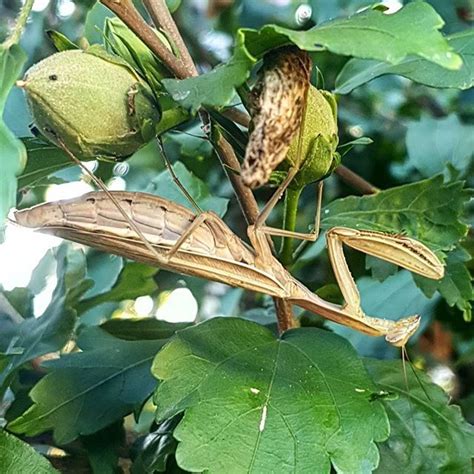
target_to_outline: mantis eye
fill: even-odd
[[[59,77],[55,74],[53,74],[49,76],[49,80],[54,81],[56,81],[58,78]]]

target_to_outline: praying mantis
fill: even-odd
[[[273,255],[264,230],[259,222],[248,227],[249,247],[214,212],[204,212],[197,215],[183,206],[150,194],[120,191],[90,192],[78,198],[42,204],[15,212],[15,219],[18,224],[122,256],[187,275],[196,276],[277,297],[336,322],[373,336],[382,336],[394,346],[402,347],[418,327],[421,318],[417,315],[395,321],[366,316],[361,308],[359,292],[343,255],[343,244],[395,263],[430,278],[442,278],[443,266],[434,253],[421,243],[407,237],[338,227],[330,229],[326,235],[330,259],[345,301],[342,306],[325,301],[313,293],[289,273]],[[129,220],[133,221],[140,234],[130,226]],[[150,245],[144,245],[143,236]],[[266,207],[266,213],[273,203]]]
[[[419,326],[420,317],[416,315],[393,321],[366,315],[361,308],[360,295],[343,254],[343,244],[396,264],[429,278],[440,279],[444,273],[443,265],[432,251],[419,242],[404,236],[338,227],[328,230],[326,237],[330,260],[345,303],[338,305],[324,300],[313,293],[289,273],[273,254],[267,235],[286,236],[315,241],[318,236],[322,186],[319,186],[318,207],[314,231],[308,234],[272,228],[265,225],[266,219],[300,169],[299,152],[296,162],[288,171],[287,176],[267,203],[254,224],[247,229],[250,246],[240,239],[214,212],[203,212],[195,214],[183,206],[150,194],[107,190],[89,193],[77,198],[43,204],[15,212],[15,219],[18,224],[122,256],[184,274],[203,278],[270,295],[372,336],[382,336],[394,346],[403,347]],[[297,86],[281,90],[281,103],[285,112],[280,118],[280,111],[264,100],[260,105],[260,112],[270,105],[261,126],[272,116],[273,131],[282,141],[270,163],[263,161],[258,142],[250,151],[244,164],[243,175],[251,185],[264,184],[271,172],[285,156],[292,136],[299,130],[301,139],[304,120],[304,101],[307,96],[310,65],[305,56],[290,50],[294,62],[283,62],[282,69],[300,70],[303,78]],[[292,122],[291,133],[286,130],[282,121],[290,113]],[[332,144],[323,140],[314,148],[315,152],[321,151],[321,142],[329,153]],[[58,142],[74,161],[78,161],[58,136]],[[299,107],[297,113],[292,112],[293,102]],[[256,128],[257,139],[261,132]],[[298,151],[302,152],[299,140]]]

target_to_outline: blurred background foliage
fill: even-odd
[[[75,327],[90,328],[101,324],[112,332],[115,318],[156,316],[184,323],[217,315],[239,315],[261,322],[274,322],[274,309],[270,298],[198,279],[178,275],[129,262],[91,250],[85,255],[63,249],[61,258],[46,250],[51,245],[32,235],[18,242],[22,245],[39,246],[44,254],[36,256],[38,263],[29,282],[22,287],[12,287],[13,258],[25,259],[25,253],[7,241],[0,250],[1,262],[0,342],[5,342],[11,315],[16,313],[25,319],[54,309],[55,301],[66,298],[65,308],[76,302],[80,319],[61,322],[68,335]],[[459,178],[465,180],[467,189],[474,187],[474,90],[434,89],[395,75],[385,75],[354,89],[351,93],[338,95],[339,142],[344,143],[365,136],[374,140],[371,145],[354,147],[343,159],[343,163],[379,188],[384,189],[443,173],[448,180]],[[414,313],[423,314],[423,326],[409,347],[412,361],[429,372],[461,406],[468,420],[474,423],[474,327],[457,307],[450,307],[436,292],[430,299],[421,292],[408,272],[393,273],[391,269],[354,252],[347,252],[351,268],[361,290],[364,309],[370,314],[394,318]],[[234,33],[239,26],[257,28],[269,22],[294,28],[306,28],[331,18],[348,15],[373,2],[362,0],[313,1],[273,0],[184,0],[167,2],[176,12],[176,20],[200,71],[206,71],[231,57]],[[245,226],[230,186],[197,122],[167,134],[164,142],[166,151],[183,183],[200,204],[219,213],[239,235],[245,236]],[[58,30],[76,43],[84,37],[90,42],[102,42],[102,29],[105,18],[112,15],[105,7],[90,0],[37,0],[21,43],[28,56],[27,68],[55,51],[45,31]],[[156,144],[150,143],[123,164],[94,163],[95,171],[114,189],[159,191],[161,195],[187,205],[163,166]],[[71,195],[90,185],[77,167],[71,166],[49,176],[20,183],[19,203],[24,207],[49,199]],[[291,271],[309,287],[327,298],[340,299],[324,248],[324,238],[308,246]],[[446,22],[442,33],[451,34],[471,29],[474,17],[470,0],[429,0]],[[31,137],[26,142],[30,155],[35,154],[35,141],[28,126],[31,121],[22,92],[15,88],[8,98],[5,114],[6,125],[19,137]],[[312,56],[318,71],[314,74],[313,83],[326,90],[338,90],[337,76],[349,59],[323,51]],[[399,358],[399,352],[381,340],[371,338],[330,323],[330,328],[348,338],[361,355],[382,358]],[[10,377],[15,402],[5,416],[11,420],[29,403],[26,394],[42,375],[34,366]],[[0,41],[4,38],[21,5],[20,0],[0,0]],[[357,193],[334,175],[325,182],[324,204]],[[315,200],[313,188],[303,193],[298,216],[301,229],[312,221]],[[88,283],[74,290],[62,288],[55,275],[64,264],[73,275],[81,274]],[[138,422],[127,420],[127,427],[141,434],[151,423],[151,414],[145,410]],[[463,218],[471,227],[474,222],[474,207],[467,205]],[[462,247],[472,256],[474,252],[472,229]],[[305,325],[322,325],[316,317],[304,314],[302,320]],[[273,192],[264,188],[256,193],[261,205]],[[281,221],[281,210],[275,210],[270,222],[277,226]],[[403,3],[395,1],[382,2],[395,10]],[[66,339],[53,342],[50,349],[57,350]],[[474,266],[471,260],[467,265],[472,274]],[[91,463],[99,461],[90,454]]]

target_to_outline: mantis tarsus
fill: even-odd
[[[14,212],[16,222],[23,226],[30,227],[103,250],[177,272],[200,277],[275,296],[334,321],[373,336],[384,336],[388,342],[396,346],[403,346],[419,325],[419,315],[394,321],[366,316],[360,306],[360,296],[343,255],[343,244],[400,265],[430,278],[442,278],[443,266],[432,252],[422,244],[407,237],[336,227],[326,233],[331,262],[346,303],[341,306],[325,301],[314,294],[287,271],[272,254],[266,235],[258,226],[249,226],[248,233],[252,248],[238,238],[216,214],[209,212],[196,215],[186,208],[156,196],[140,193],[110,191],[89,193],[74,199],[41,204],[32,208]],[[130,226],[129,220],[133,220],[154,251],[150,249]],[[128,220],[109,199],[110,192],[126,214]]]

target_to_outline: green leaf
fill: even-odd
[[[136,474],[160,472],[168,472],[167,467],[168,459],[172,457],[176,451],[177,443],[173,436],[173,432],[182,417],[176,416],[161,423],[158,428],[146,435],[142,441],[142,446],[137,457],[134,460],[131,471],[132,474]]]
[[[441,16],[445,22],[445,25],[442,30],[450,33],[454,33],[465,30],[470,29],[472,25],[470,13],[472,13],[472,4],[471,0],[457,0],[454,2],[447,2],[444,0],[429,0],[429,2]]]
[[[455,88],[463,90],[471,88],[474,84],[474,30],[470,29],[447,37],[448,43],[463,60],[463,66],[457,70],[449,70],[427,60],[414,56],[409,56],[398,64],[390,64],[382,61],[359,59],[352,59],[348,61],[337,76],[335,92],[339,94],[347,94],[356,88],[378,77],[389,74],[399,75],[428,86],[438,88]]]
[[[449,253],[446,262],[445,277],[439,281],[430,280],[419,276],[415,276],[415,280],[417,284],[427,295],[432,295],[437,289],[450,306],[456,306],[459,310],[463,312],[463,316],[466,321],[471,321],[472,317],[472,306],[470,301],[474,300],[474,294],[470,272],[466,266],[466,262],[471,261],[471,256],[462,247],[458,247],[453,251]]]
[[[174,13],[179,8],[181,4],[181,0],[166,0],[166,4],[170,12],[170,13]]]
[[[51,144],[45,142],[36,138],[24,138],[23,142],[26,147],[28,157],[26,165],[23,171],[18,178],[18,188],[22,189],[28,186],[32,186],[39,181],[58,171],[75,165],[72,161],[62,150]]]
[[[83,352],[64,355],[59,359],[42,364],[48,371],[47,375],[36,384],[29,395],[35,404],[21,416],[7,426],[11,431],[32,435],[53,429],[55,440],[61,444],[70,442],[80,435],[92,434],[130,413],[147,399],[157,384],[150,374],[151,363],[154,357],[165,341],[158,340],[129,342],[114,338],[98,328],[88,328],[81,336],[78,343]]]
[[[444,171],[448,165],[453,167],[464,175],[471,165],[474,154],[474,125],[463,125],[454,113],[446,117],[436,119],[424,116],[419,122],[409,122],[406,137],[406,145],[409,157],[407,165],[415,167],[423,177],[430,177]],[[474,35],[472,41],[474,45]]]
[[[90,249],[87,253],[87,277],[93,281],[94,285],[84,296],[84,298],[89,298],[106,293],[112,289],[124,268],[124,261],[121,257],[93,249]]]
[[[340,472],[362,472],[375,468],[378,463],[378,455],[374,442],[384,440],[388,435],[387,419],[378,402],[369,401],[374,388],[354,350],[345,340],[331,333],[313,328],[288,331],[279,341],[265,328],[254,323],[234,318],[216,318],[179,332],[157,356],[153,364],[153,374],[162,381],[155,394],[158,420],[163,420],[185,410],[185,415],[173,434],[179,442],[176,454],[178,465],[185,470],[214,473],[231,470],[237,472],[313,472],[316,465],[320,473],[330,472],[331,464]]]
[[[125,446],[125,431],[123,425],[123,419],[91,435],[81,437],[82,444],[85,448],[94,474],[122,474],[123,472],[118,465],[120,450]]]
[[[203,133],[201,128],[197,125],[192,127],[187,127],[186,133],[169,133],[164,137],[163,144],[169,156],[179,156],[179,161],[183,163],[189,171],[202,179],[206,179],[209,175],[210,163],[214,159],[214,151],[211,143]]]
[[[67,246],[61,246],[57,255],[57,284],[50,303],[44,313],[38,318],[30,317],[19,324],[10,326],[2,335],[0,351],[6,354],[8,362],[0,374],[0,386],[4,384],[15,371],[24,364],[39,356],[59,350],[66,344],[72,333],[76,318],[76,312],[74,307],[78,299],[90,286],[90,281],[84,279],[85,261],[81,251],[67,252]],[[3,345],[8,341],[8,345]]]
[[[0,148],[1,152],[0,157],[0,168],[2,171],[0,175],[0,243],[3,239],[3,231],[5,219],[9,211],[16,204],[17,178],[26,164],[26,153],[25,148],[21,141],[9,130],[3,120],[3,116],[6,100],[8,95],[20,73],[23,66],[26,60],[26,55],[19,45],[15,44],[8,47],[0,43]]]
[[[467,473],[472,471],[471,459],[474,455],[474,429],[462,417],[459,407],[448,405],[449,399],[441,388],[431,383],[425,375],[418,371],[419,382],[410,369],[406,368],[406,379],[401,363],[372,360],[367,360],[366,365],[376,384],[381,390],[398,395],[397,399],[381,398],[390,419],[391,433],[389,439],[379,446],[381,459],[377,473],[386,474],[405,472],[410,473]]]
[[[111,18],[116,16],[111,11],[101,3],[94,0],[91,0],[92,8],[88,11],[84,27],[84,35],[87,40],[90,44],[99,43],[103,43],[103,31],[106,19],[107,18]]]
[[[370,255],[366,255],[366,269],[370,269],[373,278],[379,281],[383,281],[390,276],[396,274],[398,270],[397,265],[377,258]]]
[[[244,35],[239,32],[237,39],[238,43],[233,55],[228,63],[219,66],[208,73],[192,78],[182,80],[166,79],[162,81],[163,85],[174,100],[179,103],[182,107],[194,114],[203,106],[219,109],[229,104],[235,95],[235,89],[246,81],[257,58],[252,57],[243,45]]]
[[[354,14],[363,8],[374,4],[374,2],[370,0],[335,0],[328,2],[322,2],[318,0],[310,0],[308,3],[312,6],[313,10],[312,14],[312,18],[319,24],[325,21],[345,15]]]
[[[58,473],[45,458],[38,453],[28,444],[14,436],[0,429],[0,464],[3,474],[49,474]]]
[[[333,201],[323,211],[322,227],[326,229],[335,226],[343,226],[356,229],[371,230],[397,234],[402,233],[420,241],[433,250],[441,259],[445,259],[449,252],[459,248],[459,241],[466,236],[468,228],[461,220],[464,207],[470,196],[470,191],[463,190],[463,182],[459,181],[444,184],[442,176],[435,177],[414,183],[392,188],[370,196],[358,197],[350,197]],[[471,288],[469,275],[465,266],[463,270],[458,267],[460,263],[457,258],[456,265],[447,265],[444,278],[435,282],[418,276],[414,280],[427,296],[431,296],[438,289],[450,305],[454,297],[449,294],[453,291],[458,295],[455,299],[456,305],[466,311],[470,306],[468,302],[472,297],[465,288]],[[456,289],[456,285],[463,290]],[[452,281],[456,282],[453,288]]]
[[[326,49],[337,54],[362,58],[376,59],[396,64],[410,55],[416,55],[446,68],[455,70],[461,68],[462,60],[451,48],[439,30],[444,24],[443,20],[429,4],[424,2],[412,2],[393,14],[386,14],[376,9],[369,9],[350,17],[331,20],[306,31],[295,31],[273,25],[264,26],[260,31],[244,30],[246,37],[245,44],[251,55],[259,57],[268,50],[291,42],[301,49],[309,51],[320,51]]]
[[[106,41],[107,50],[124,59],[125,61],[145,78],[152,89],[155,93],[163,89],[159,81],[170,74],[166,67],[162,65],[153,53],[123,22],[117,17],[105,19],[104,32],[104,37]],[[156,31],[156,34],[162,43],[172,50],[167,39],[160,31]]]
[[[33,295],[37,295],[43,291],[47,285],[48,279],[54,271],[56,267],[56,262],[55,253],[53,249],[49,249],[43,256],[37,265],[32,272],[30,280],[28,284],[28,288]]]
[[[469,192],[463,190],[463,182],[459,181],[444,184],[442,175],[410,184],[391,188],[369,196],[357,197],[353,196],[335,200],[323,209],[322,214],[323,218],[321,224],[326,229],[336,226],[343,226],[356,229],[371,230],[406,235],[422,242],[434,251],[444,256],[444,252],[454,249],[455,245],[466,235],[468,229],[466,225],[460,221],[464,206],[469,199]]]
[[[27,288],[18,288],[8,291],[0,291],[0,293],[7,299],[9,303],[17,313],[12,319],[30,317],[33,313],[33,300],[35,295]],[[1,307],[0,312],[2,313],[6,312],[4,307]],[[1,341],[0,344],[1,347]]]
[[[369,137],[361,137],[356,139],[345,143],[338,146],[338,150],[343,149],[347,147],[351,148],[357,145],[369,145],[375,142]]]
[[[213,211],[221,217],[225,214],[229,199],[211,195],[208,187],[206,183],[191,173],[180,161],[172,166],[175,173],[184,187],[203,211]],[[196,210],[177,186],[168,170],[165,170],[151,180],[149,185],[145,191],[162,197],[182,205],[194,211]]]
[[[46,34],[51,41],[55,49],[59,52],[78,49],[80,48],[74,43],[66,36],[58,31],[54,30],[46,30]]]
[[[394,14],[388,15],[378,10],[370,9],[347,18],[337,19],[321,24],[307,31],[293,30],[274,25],[268,25],[259,30],[242,29],[238,32],[236,49],[229,62],[216,68],[212,71],[198,77],[181,80],[164,80],[163,84],[175,101],[185,108],[195,112],[203,105],[219,109],[229,104],[235,94],[235,89],[246,81],[255,62],[272,49],[292,43],[301,49],[309,51],[318,51],[327,50],[337,54],[369,59],[375,59],[389,63],[398,64],[408,56],[415,55],[448,69],[457,70],[462,67],[462,61],[438,30],[444,25],[443,20],[429,4],[422,2],[414,2],[407,5]]]
[[[77,308],[79,315],[93,307],[106,302],[115,301],[122,301],[128,299],[134,299],[140,296],[147,295],[154,293],[157,289],[157,285],[153,277],[158,272],[157,268],[144,264],[136,262],[128,262],[123,268],[115,284],[110,290],[91,297],[80,302]]]

